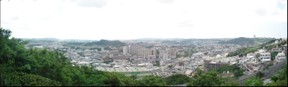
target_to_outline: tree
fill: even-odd
[[[114,72],[108,73],[108,72],[104,74],[108,77],[107,78],[104,82],[106,85],[111,86],[131,86],[135,85],[135,83],[133,79],[128,77],[123,74],[118,73]]]
[[[73,85],[78,86],[89,86],[112,85],[109,82],[119,82],[119,84],[116,84],[122,86],[131,85],[135,84],[133,80],[120,73],[111,74],[107,72],[103,72],[95,70],[91,67],[79,66],[74,66],[69,62],[72,61],[63,55],[63,54],[56,51],[49,51],[45,49],[44,50],[38,49],[25,49],[24,45],[26,41],[22,41],[14,38],[10,38],[10,31],[1,28],[0,31],[0,86],[46,86],[69,86]]]
[[[197,75],[196,77],[189,82],[188,86],[218,86],[224,83],[224,79],[222,78],[218,75],[217,76],[217,72],[213,71],[209,71],[209,72]]]
[[[245,86],[262,86],[263,85],[263,81],[259,78],[255,77],[252,77],[244,81]]]
[[[271,60],[273,61],[274,60],[278,53],[279,52],[274,51],[272,52],[271,53]]]
[[[287,63],[285,67],[283,68],[285,69],[282,69],[273,76],[271,77],[272,83],[267,84],[267,86],[287,86]]]
[[[224,78],[225,82],[220,85],[222,86],[239,86],[239,83],[236,78],[230,77],[226,78]]]
[[[168,68],[171,69],[172,69],[173,65],[168,65]]]
[[[60,82],[53,80],[52,80],[48,78],[36,75],[30,74],[21,73],[13,72],[9,72],[11,73],[1,74],[2,75],[0,82],[2,83],[1,86],[59,86],[61,85]]]
[[[256,75],[256,77],[261,78],[265,75],[264,74],[263,72],[257,72]]]
[[[220,73],[228,71],[232,72],[236,78],[237,78],[243,75],[244,70],[239,67],[239,65],[236,64],[232,65],[226,65],[221,67],[215,70],[219,73]]]
[[[175,74],[177,75],[172,75],[168,77],[165,78],[167,84],[171,85],[175,85],[187,83],[189,82],[191,78],[188,77],[188,76],[181,74]]]
[[[136,82],[139,83],[136,85],[143,86],[166,86],[167,85],[164,79],[160,77],[156,76],[148,75],[150,76],[146,76]]]

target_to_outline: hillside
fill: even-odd
[[[227,55],[229,57],[239,55],[240,57],[245,56],[249,53],[257,51],[259,49],[265,48],[266,49],[269,51],[270,50],[273,48],[278,47],[276,46],[280,47],[284,45],[285,44],[287,44],[287,41],[283,41],[279,43],[275,44],[272,44],[277,40],[282,40],[280,39],[273,39],[269,41],[268,41],[265,43],[256,45],[256,46],[242,48],[235,50],[237,51],[231,52]]]
[[[239,37],[239,38],[232,39],[227,41],[222,41],[218,43],[221,44],[232,44],[245,45],[249,45],[260,44],[265,43],[273,39],[274,38],[254,38],[256,39],[252,38]]]
[[[86,46],[95,46],[93,45],[100,46],[113,46],[118,47],[123,46],[126,44],[118,40],[111,41],[107,40],[101,40],[99,41],[95,41],[84,44]]]
[[[155,76],[149,76],[142,78],[144,79],[137,80],[131,77],[126,76],[122,73],[110,72],[105,72],[96,70],[92,67],[84,66],[78,66],[71,63],[69,59],[62,54],[56,51],[49,51],[45,49],[41,50],[42,49],[25,49],[24,44],[20,39],[12,38],[10,36],[11,31],[0,28],[0,86],[135,86],[139,85],[154,86],[163,86],[167,85],[164,78]]]

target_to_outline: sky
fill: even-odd
[[[1,0],[1,28],[12,30],[12,36],[18,38],[47,38],[70,39],[74,39],[97,40],[101,39],[116,40],[123,40],[143,38],[226,38],[249,37],[253,37],[253,35],[259,37],[287,38],[287,0]]]

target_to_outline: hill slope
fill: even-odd
[[[218,43],[221,44],[232,44],[245,45],[249,45],[260,44],[265,43],[273,39],[274,38],[254,38],[256,39],[252,38],[239,37],[239,38],[232,39],[227,41],[222,41]]]

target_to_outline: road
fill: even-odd
[[[254,72],[248,75],[244,75],[240,77],[239,78],[238,80],[241,86],[245,85],[244,84],[244,81],[249,78],[256,75],[256,72]]]
[[[287,60],[286,59],[278,63],[274,64],[264,71],[264,78],[267,79],[274,75],[275,74],[280,70],[283,69],[281,68],[287,64]]]
[[[272,78],[270,77],[274,75],[278,72],[278,71],[282,69],[282,67],[286,65],[287,64],[287,60],[282,60],[284,61],[279,62],[275,64],[274,64],[268,68],[269,69],[264,70],[264,79]],[[252,73],[248,75],[244,75],[240,77],[239,78],[238,80],[241,86],[245,85],[244,84],[244,81],[249,78],[256,75],[257,72],[253,72],[255,73]],[[187,86],[187,84],[180,84],[178,85],[171,85],[174,86]],[[263,68],[265,67],[261,67],[260,71],[263,71]]]
[[[268,68],[269,69],[264,70],[264,79],[268,79],[269,78],[275,74],[280,70],[283,69],[281,68],[287,64],[287,60],[286,59],[282,61],[277,63],[278,64],[274,64]],[[253,73],[248,75],[244,75],[240,77],[239,78],[238,80],[241,86],[245,85],[244,84],[244,81],[250,77],[255,76],[257,72],[255,72]],[[261,69],[260,71],[262,71]]]

